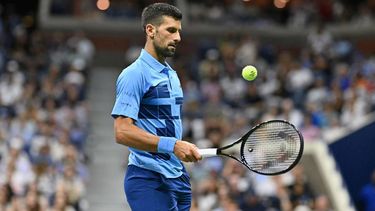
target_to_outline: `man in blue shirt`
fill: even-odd
[[[180,35],[182,14],[176,7],[163,3],[155,3],[145,8],[142,13],[142,25],[146,35],[146,43],[137,60],[122,71],[118,78],[116,86],[116,98],[112,113],[114,119],[114,126],[116,142],[128,146],[130,151],[129,163],[124,182],[126,197],[132,210],[189,210],[191,203],[191,190],[189,177],[181,161],[188,162],[196,162],[202,158],[195,145],[182,140],[182,123],[181,118],[183,94],[177,74],[168,64],[165,59],[174,55],[177,45],[181,39]]]
[[[365,185],[361,190],[360,195],[361,202],[363,207],[364,208],[359,210],[370,211],[375,211],[375,170],[374,170],[371,175],[371,179],[370,183]]]

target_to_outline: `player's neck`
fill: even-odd
[[[151,42],[146,42],[144,49],[153,57],[157,60],[162,64],[166,64],[165,63],[166,58],[160,55],[158,55],[154,47]]]

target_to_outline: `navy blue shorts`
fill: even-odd
[[[132,210],[133,211],[186,211],[190,210],[192,196],[191,191],[190,179],[188,173],[184,170],[184,174],[177,178],[173,178],[169,179],[159,173],[138,167],[133,165],[129,165],[125,176],[124,187],[127,200]]]

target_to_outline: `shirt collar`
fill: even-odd
[[[164,65],[161,63],[147,52],[145,49],[142,49],[140,54],[140,58],[144,61],[149,65],[151,66],[151,68],[159,72],[161,72],[166,68],[170,70],[173,70],[166,61],[165,64],[167,65]]]

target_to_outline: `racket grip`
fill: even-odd
[[[210,157],[217,156],[217,148],[208,148],[206,149],[198,149],[198,151],[202,157]]]

